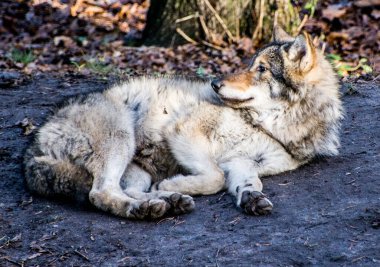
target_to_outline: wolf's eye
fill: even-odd
[[[265,72],[266,70],[266,68],[264,66],[260,65],[257,67],[257,71],[261,73]]]

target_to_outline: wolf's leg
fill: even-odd
[[[132,114],[109,103],[103,99],[98,98],[99,105],[91,105],[75,106],[67,110],[67,115],[62,111],[61,117],[54,117],[40,129],[36,142],[26,153],[25,160],[27,182],[30,189],[39,193],[50,196],[60,195],[71,196],[79,193],[89,199],[92,204],[101,210],[108,211],[116,215],[133,218],[144,218],[149,216],[154,217],[166,202],[162,200],[149,202],[132,198],[124,194],[120,186],[120,180],[126,168],[131,161],[135,151],[134,120]],[[131,212],[137,205],[145,213],[140,214]]]
[[[225,185],[225,181],[223,172],[217,165],[212,156],[209,142],[205,136],[200,133],[193,133],[189,132],[183,134],[179,134],[173,137],[169,140],[172,151],[175,157],[185,169],[189,171],[192,175],[178,175],[162,181],[153,185],[152,190],[161,190],[178,192],[191,195],[202,195],[213,194],[223,189]]]
[[[168,205],[166,201],[159,199],[139,199],[125,193],[120,186],[120,179],[122,178],[123,174],[129,167],[134,168],[133,165],[127,167],[131,158],[127,153],[127,147],[121,142],[112,142],[116,145],[107,145],[108,149],[108,157],[96,163],[92,163],[93,166],[86,166],[94,172],[94,180],[92,188],[89,194],[89,198],[92,204],[102,210],[112,212],[113,214],[129,218],[137,219],[154,218],[162,217],[168,209]],[[149,188],[150,183],[143,178],[137,181],[136,188],[142,189]],[[102,169],[97,169],[98,163],[104,162]]]
[[[145,171],[137,165],[133,163],[131,163],[124,174],[122,180],[122,186],[126,195],[135,199],[147,201],[164,201],[166,205],[163,209],[159,210],[159,212],[168,212],[176,214],[180,214],[189,212],[193,210],[195,205],[192,197],[173,192],[161,191],[147,192],[151,185],[151,176]],[[164,214],[157,214],[156,217],[160,217]],[[137,211],[133,211],[133,213]]]
[[[34,145],[28,149],[25,158],[26,180],[29,187],[32,191],[48,196],[60,195],[76,197],[82,196],[89,197],[90,202],[100,209],[111,212],[116,215],[125,216],[129,204],[137,200],[126,197],[118,186],[121,177],[134,152],[134,138],[133,129],[124,129],[118,132],[116,128],[107,132],[108,128],[98,127],[99,131],[91,131],[84,133],[80,127],[67,121],[51,121],[41,128]]]
[[[269,213],[273,209],[273,204],[266,197],[263,193],[261,193],[263,187],[261,181],[258,176],[256,163],[251,160],[239,158],[237,158],[225,163],[221,164],[221,168],[225,171],[227,180],[227,185],[229,193],[235,196],[237,206],[242,208],[248,214],[260,215]]]

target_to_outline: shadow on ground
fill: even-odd
[[[265,192],[275,205],[273,214],[265,217],[253,217],[243,214],[235,208],[230,197],[223,193],[213,196],[195,198],[196,210],[191,214],[150,222],[129,221],[100,212],[90,207],[76,206],[69,202],[48,200],[30,195],[25,188],[22,171],[23,152],[32,137],[24,135],[19,123],[25,118],[37,125],[41,124],[58,102],[64,98],[81,93],[105,88],[111,82],[95,78],[86,78],[73,75],[54,77],[42,75],[20,84],[0,89],[0,266],[50,266],[109,266],[327,266],[380,266],[380,175],[380,84],[366,82],[342,86],[344,104],[347,112],[342,129],[342,147],[340,156],[315,161],[295,171],[264,179]]]

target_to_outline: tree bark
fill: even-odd
[[[299,8],[292,5],[290,0],[151,0],[147,18],[146,28],[143,32],[142,43],[146,45],[172,46],[189,42],[196,43],[201,43],[209,45],[224,46],[243,36],[251,38],[254,44],[269,40],[271,33],[275,17],[279,23],[286,28],[288,32],[295,33],[300,22],[299,13]]]
[[[198,39],[200,33],[198,20],[194,19],[190,19],[181,23],[180,26],[176,24],[176,20],[194,14],[198,11],[197,0],[151,0],[147,18],[146,26],[143,32],[142,41],[145,45],[149,45],[172,46],[188,42],[177,33],[176,28],[179,27],[189,35],[190,38]]]

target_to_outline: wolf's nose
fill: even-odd
[[[218,92],[224,85],[221,79],[214,79],[213,81],[212,79],[211,85],[215,92],[218,93]]]

